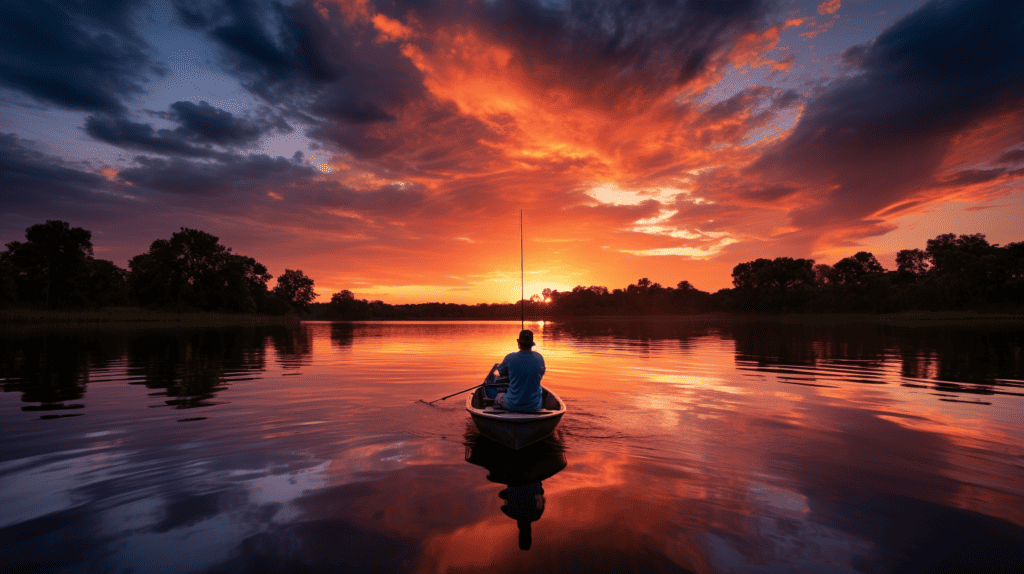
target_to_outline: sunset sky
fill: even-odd
[[[341,289],[388,302],[499,302],[519,299],[519,211],[525,216],[526,295],[581,285],[625,286],[643,276],[670,287],[684,279],[707,292],[730,286],[733,265],[760,257],[808,257],[827,264],[861,250],[871,251],[890,269],[896,250],[918,247],[940,233],[984,233],[997,244],[1024,240],[1024,1],[825,0],[640,2],[327,0],[317,1],[8,0],[0,4],[0,242],[23,240],[27,226],[57,218],[92,231],[97,256],[121,264],[182,227],[202,229],[278,274],[298,268],[314,279],[322,301]]]

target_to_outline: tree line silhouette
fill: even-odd
[[[609,290],[604,286],[576,287],[571,291],[563,292],[544,288],[543,294],[515,303],[465,305],[446,303],[434,303],[391,305],[380,301],[356,300],[351,292],[346,290],[334,295],[330,303],[314,305],[314,315],[319,318],[342,320],[391,319],[449,319],[516,320],[523,317],[529,320],[611,315],[699,314],[715,310],[711,302],[714,296],[695,288],[686,281],[680,282],[676,288],[665,288],[644,278],[624,289]]]
[[[701,291],[685,280],[670,288],[643,278],[623,289],[580,285],[570,291],[544,290],[542,295],[516,303],[466,305],[450,303],[393,304],[356,298],[348,289],[333,294],[329,303],[315,303],[314,281],[299,270],[285,270],[272,290],[266,286],[273,275],[253,258],[237,254],[206,232],[185,228],[151,244],[149,250],[130,259],[127,270],[94,256],[90,232],[61,221],[49,221],[27,228],[25,242],[10,242],[0,254],[0,305],[64,309],[132,305],[158,309],[280,314],[296,312],[320,319],[348,320],[391,319],[465,319],[512,320],[524,315],[530,319],[615,315],[674,315],[716,312],[887,312],[917,310],[971,310],[1020,312],[1024,307],[1024,241],[1001,246],[989,243],[983,234],[966,235],[944,234],[928,240],[925,249],[905,249],[896,254],[897,270],[886,270],[870,252],[859,252],[832,265],[816,264],[814,260],[783,257],[739,263],[732,271],[733,287],[713,293]]]
[[[780,313],[785,312],[868,312],[877,313],[920,310],[1024,311],[1024,241],[1001,246],[989,244],[983,234],[966,235],[944,234],[927,241],[926,249],[908,249],[897,252],[897,270],[886,270],[872,253],[861,251],[832,265],[816,264],[814,260],[783,257],[772,259],[761,258],[736,265],[732,271],[733,287],[710,293],[698,290],[685,280],[670,288],[643,278],[623,289],[610,290],[603,286],[578,286],[567,292],[545,289],[541,295],[519,303],[464,305],[434,303],[392,306],[381,301],[356,300],[350,290],[334,294],[330,303],[317,305],[315,313],[323,318],[352,320],[422,318],[427,319],[457,318],[515,320],[522,315],[531,320],[594,316],[686,315],[714,312]]]
[[[0,254],[0,305],[56,309],[93,308],[133,304],[149,308],[183,311],[192,310],[281,314],[296,310],[306,310],[315,298],[314,281],[299,270],[287,270],[277,278],[277,286],[271,291],[266,285],[272,277],[265,266],[222,245],[217,237],[202,231],[182,228],[168,239],[155,239],[148,251],[131,258],[126,271],[109,261],[95,258],[90,232],[61,221],[49,220],[26,229],[26,242],[10,242]]]
[[[907,249],[899,251],[896,256],[897,270],[886,270],[870,252],[859,252],[832,265],[816,264],[813,260],[788,258],[760,259],[738,265],[733,270],[733,288],[715,293],[715,305],[721,309],[762,312],[804,311],[809,312],[888,312],[915,310],[941,310],[1022,311],[1024,302],[1024,242],[1011,243],[1003,247],[989,243],[983,234],[959,235],[949,233],[927,240],[925,249]]]

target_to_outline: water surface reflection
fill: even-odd
[[[810,325],[766,321],[709,323],[632,321],[533,324],[549,369],[545,380],[570,407],[553,439],[514,453],[477,436],[458,397],[430,406],[423,403],[466,387],[513,347],[519,323],[308,323],[294,328],[9,330],[0,335],[0,553],[16,572],[286,572],[309,571],[412,572],[530,572],[559,570],[609,572],[762,572],[766,571],[923,572],[961,567],[995,572],[1024,566],[1024,420],[1024,330],[1014,326],[911,328],[876,325]]]
[[[483,467],[488,470],[487,480],[506,486],[497,495],[503,501],[501,511],[516,522],[519,533],[518,543],[521,550],[529,550],[532,545],[532,523],[540,519],[546,506],[543,487],[543,482],[567,467],[563,443],[557,435],[518,450],[513,450],[481,435],[471,424],[465,437],[467,462]]]

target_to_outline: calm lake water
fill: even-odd
[[[638,322],[531,323],[548,366],[544,381],[570,408],[554,438],[514,454],[478,436],[464,408],[464,394],[429,406],[428,401],[479,383],[491,365],[513,349],[519,323],[306,323],[293,327],[198,329],[105,328],[53,331],[5,327],[0,337],[0,550],[4,572],[188,573],[193,572],[824,572],[1024,571],[1024,329],[1018,326],[904,328],[879,325],[814,325],[773,322]]]

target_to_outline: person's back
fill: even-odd
[[[498,368],[500,375],[509,377],[509,385],[506,393],[499,394],[495,405],[508,410],[521,411],[534,411],[539,410],[543,407],[542,391],[540,383],[546,369],[543,358],[539,353],[532,351],[533,343],[533,332],[523,329],[518,340],[520,350],[507,355]]]

